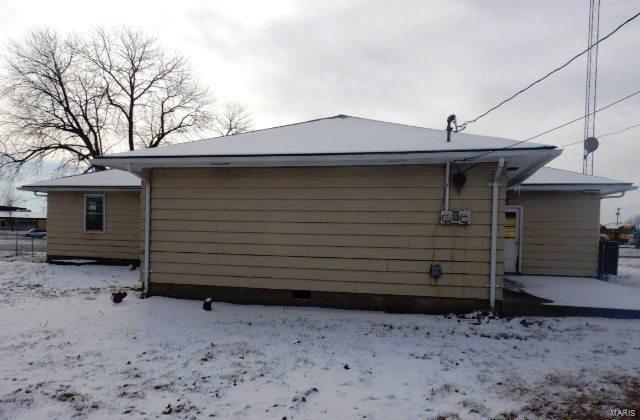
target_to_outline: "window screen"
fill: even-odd
[[[85,231],[104,231],[104,196],[88,195],[85,198]]]

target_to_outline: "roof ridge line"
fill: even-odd
[[[180,143],[176,143],[159,146],[160,147],[176,146],[180,145],[196,143],[204,141],[213,140],[237,136],[240,135],[253,133],[265,131],[304,124],[316,122],[324,120],[339,118],[358,118],[344,114],[340,114],[332,116],[312,119],[310,120],[298,122],[296,123],[284,124],[276,126],[252,130],[240,133],[236,133],[227,135],[211,137]],[[98,158],[109,156],[110,155],[99,155]],[[143,149],[136,149],[139,150],[145,150]],[[149,147],[144,149],[150,149]]]
[[[395,122],[350,115],[344,114],[338,114],[331,116],[312,119],[304,121],[280,125],[253,130],[241,133],[236,133],[228,135],[212,137],[160,146],[160,148],[176,147],[189,144],[195,144],[200,142],[230,138],[247,134],[257,133],[265,131],[314,123],[326,120],[337,119],[347,119],[349,118],[378,123],[412,128],[429,131],[435,133],[445,133],[446,129],[438,129],[415,125]],[[515,144],[516,140],[508,138],[469,133],[455,133],[466,138],[468,136],[473,137],[485,138],[495,140],[499,140]],[[96,158],[112,158],[114,154],[102,154]],[[129,153],[129,151],[115,153],[115,155]],[[150,148],[145,149],[138,149],[130,152],[135,152],[143,150],[149,150]],[[547,146],[545,143],[538,143],[536,144]],[[552,147],[557,148],[557,146]]]

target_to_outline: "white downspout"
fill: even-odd
[[[446,161],[445,180],[445,196],[444,211],[449,211],[449,207],[450,185],[450,161]]]
[[[148,181],[145,182],[145,215],[144,238],[144,266],[143,289],[144,297],[147,297],[149,292],[150,263],[150,239],[151,195],[151,183]]]
[[[492,214],[491,237],[490,288],[490,310],[495,312],[497,276],[497,242],[498,220],[498,209],[499,205],[498,201],[499,195],[499,180],[505,163],[504,158],[500,157],[494,175],[492,187]]]
[[[149,292],[150,264],[150,227],[151,219],[150,221],[151,213],[151,188],[150,181],[144,178],[141,172],[135,171],[129,163],[127,166],[127,171],[138,177],[144,185],[145,189],[145,209],[144,232],[144,255],[143,278],[143,297],[147,297]]]

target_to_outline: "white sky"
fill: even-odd
[[[159,37],[163,44],[190,57],[195,70],[221,101],[233,100],[247,104],[254,114],[256,129],[342,113],[442,129],[448,114],[456,113],[460,120],[471,118],[586,47],[588,1],[419,1],[194,1],[122,1],[98,2],[76,1],[0,1],[0,39],[19,37],[34,26],[49,26],[62,31],[87,31],[96,26],[133,25]],[[467,132],[522,139],[583,114],[584,100],[585,58],[581,60],[469,128]],[[638,44],[640,40],[640,20],[634,21],[600,46],[598,105],[605,105],[640,88]],[[640,128],[603,139],[595,158],[595,175],[639,183]],[[597,133],[603,134],[640,122],[640,96],[601,113],[597,120]],[[637,0],[602,0],[600,34],[605,34],[640,9]],[[640,193],[633,192],[623,199],[603,201],[603,222],[613,220],[616,207],[622,207],[622,219],[640,212]],[[559,145],[582,139],[581,122],[535,141]],[[581,171],[581,146],[573,146],[552,163],[553,167]]]

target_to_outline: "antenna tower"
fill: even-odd
[[[583,150],[583,174],[593,175],[594,163],[594,152],[588,149],[586,140],[595,136],[596,87],[597,83],[598,49],[598,45],[593,45],[597,43],[599,36],[599,24],[600,0],[590,0],[588,39],[587,68],[586,77],[585,100],[584,147]]]

